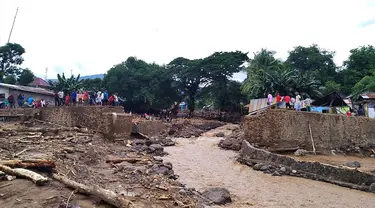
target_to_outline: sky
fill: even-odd
[[[285,60],[290,50],[299,45],[308,46],[314,43],[325,49],[336,51],[335,62],[340,66],[349,55],[349,50],[362,45],[375,45],[375,0],[217,0],[115,0],[101,1],[97,0],[83,1],[66,0],[62,1],[40,0],[0,0],[0,46],[6,44],[17,6],[19,9],[18,14],[10,41],[21,44],[26,50],[22,67],[30,68],[37,76],[45,78],[45,69],[48,68],[47,79],[54,79],[58,73],[87,75],[104,73],[114,65],[126,60],[130,55],[149,62],[166,64],[178,56],[191,59],[207,57],[216,51],[238,51],[249,52],[249,56],[263,48],[276,51],[276,56]],[[240,73],[233,77],[237,80],[243,80],[246,74]]]

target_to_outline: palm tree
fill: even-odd
[[[288,66],[281,61],[273,57],[274,53],[263,49],[261,51],[255,54],[249,65],[245,70],[247,71],[247,76],[241,88],[242,92],[250,98],[256,98],[265,97],[267,93],[274,93],[278,92],[285,95],[288,94],[295,94],[295,92],[299,92],[303,96],[317,97],[321,96],[322,88],[319,81],[309,72],[304,73],[293,69]]]

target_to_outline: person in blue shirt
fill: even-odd
[[[33,107],[34,98],[33,97],[29,97],[27,101],[28,105],[31,107]]]
[[[74,107],[76,104],[77,99],[77,95],[76,90],[73,90],[72,95],[71,93],[71,97],[73,104]]]
[[[106,89],[104,92],[104,97],[103,104],[106,105],[108,104],[108,97],[109,99],[108,95],[108,91]]]

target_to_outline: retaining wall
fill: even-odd
[[[255,160],[265,162],[271,164],[275,164],[284,166],[289,167],[298,172],[309,173],[307,174],[301,174],[305,177],[328,182],[334,183],[340,185],[345,185],[348,187],[355,188],[367,191],[370,185],[375,182],[375,175],[370,174],[351,169],[343,168],[338,167],[326,164],[315,162],[311,162],[297,161],[290,157],[282,155],[272,153],[265,150],[256,148],[251,145],[246,141],[243,141],[241,150],[240,151],[240,157],[243,161],[247,162],[251,162]],[[355,187],[348,185],[351,184],[357,185]],[[297,177],[302,175],[296,174]],[[345,182],[343,183],[337,183],[339,182]]]
[[[0,116],[9,116],[22,114],[25,116],[34,116],[39,119],[44,121],[51,122],[62,125],[67,126],[82,126],[103,133],[110,137],[130,136],[133,125],[132,122],[133,117],[129,115],[124,113],[122,108],[103,107],[95,106],[78,106],[76,107],[54,107],[38,109],[22,109],[22,108],[2,110],[0,112]],[[117,115],[113,115],[114,112]]]
[[[299,147],[308,150],[312,150],[312,145],[309,128],[309,123],[311,128],[311,132],[317,151],[327,152],[333,149],[339,149],[346,150],[349,148],[359,147],[364,149],[366,148],[370,150],[375,147],[375,119],[360,117],[349,117],[345,115],[338,115],[318,113],[308,112],[299,112],[287,110],[267,110],[264,114],[251,116],[246,116],[244,120],[244,127],[245,139],[251,143],[255,143],[261,146],[265,146],[273,149],[284,148]]]

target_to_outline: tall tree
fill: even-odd
[[[195,109],[195,101],[196,97],[201,85],[205,85],[205,84],[209,83],[208,72],[202,67],[203,63],[202,59],[190,60],[185,58],[179,57],[170,62],[167,67],[172,75],[173,78],[176,82],[176,87],[181,90],[183,94],[187,96],[187,101],[189,110],[192,115]]]
[[[337,75],[336,72],[337,68],[333,60],[335,52],[326,50],[319,47],[315,44],[308,47],[299,46],[295,47],[291,52],[290,50],[286,63],[289,64],[292,69],[298,70],[302,72],[308,72],[313,73],[316,78],[322,83],[324,83],[327,81],[333,81]]]
[[[240,92],[240,86],[236,85],[238,84],[229,80],[233,75],[235,73],[244,70],[244,64],[248,59],[247,53],[243,53],[240,51],[236,51],[234,52],[216,52],[210,56],[207,57],[202,60],[202,67],[207,74],[207,78],[210,82],[211,88],[215,93],[214,99],[217,107],[222,110],[226,109],[230,109],[233,107],[233,103],[227,99],[233,98],[235,91]],[[243,97],[239,97],[234,100],[234,102],[238,101]],[[239,87],[235,89],[235,85]]]
[[[345,92],[349,95],[352,91],[352,89],[356,83],[360,81],[364,76],[372,76],[373,69],[375,69],[375,47],[371,45],[363,46],[350,50],[350,55],[348,59],[344,62],[344,66],[343,70],[339,72],[340,76],[340,83],[343,87]]]
[[[141,106],[145,108],[153,107],[158,109],[167,108],[177,99],[177,90],[173,86],[173,82],[172,78],[163,67],[156,64],[150,64],[134,57],[129,57],[125,62],[116,65],[109,70],[105,76],[103,82],[106,89],[113,93],[118,93],[120,97],[126,99],[129,104],[136,108]]]
[[[242,86],[242,92],[250,98],[258,98],[265,97],[267,93],[272,93],[274,94],[278,92],[285,95],[290,94],[292,95],[298,92],[303,95],[307,95],[311,97],[316,97],[321,96],[321,86],[320,81],[315,78],[310,72],[306,71],[307,72],[291,68],[289,64],[285,64],[274,58],[273,59],[274,53],[263,50],[255,54],[253,59],[250,60],[250,65],[246,69],[247,73],[247,77]],[[270,61],[263,61],[268,60]]]
[[[103,85],[103,80],[99,78],[94,78],[96,79],[86,79],[82,80],[82,88],[86,90],[93,91],[97,92],[98,91],[103,89],[101,88],[105,87]]]
[[[5,76],[4,81],[3,79],[4,83],[8,84],[12,84],[12,85],[16,84],[17,80],[15,75],[12,74],[10,75]]]
[[[18,78],[18,82],[21,86],[22,85],[26,86],[33,82],[35,77],[33,73],[30,69],[23,69],[19,77]]]
[[[24,59],[23,59],[22,55],[25,53],[25,49],[20,45],[16,43],[8,43],[5,45],[0,47],[0,79],[2,80],[4,75],[17,74],[21,73],[18,67],[18,66],[22,64]]]

